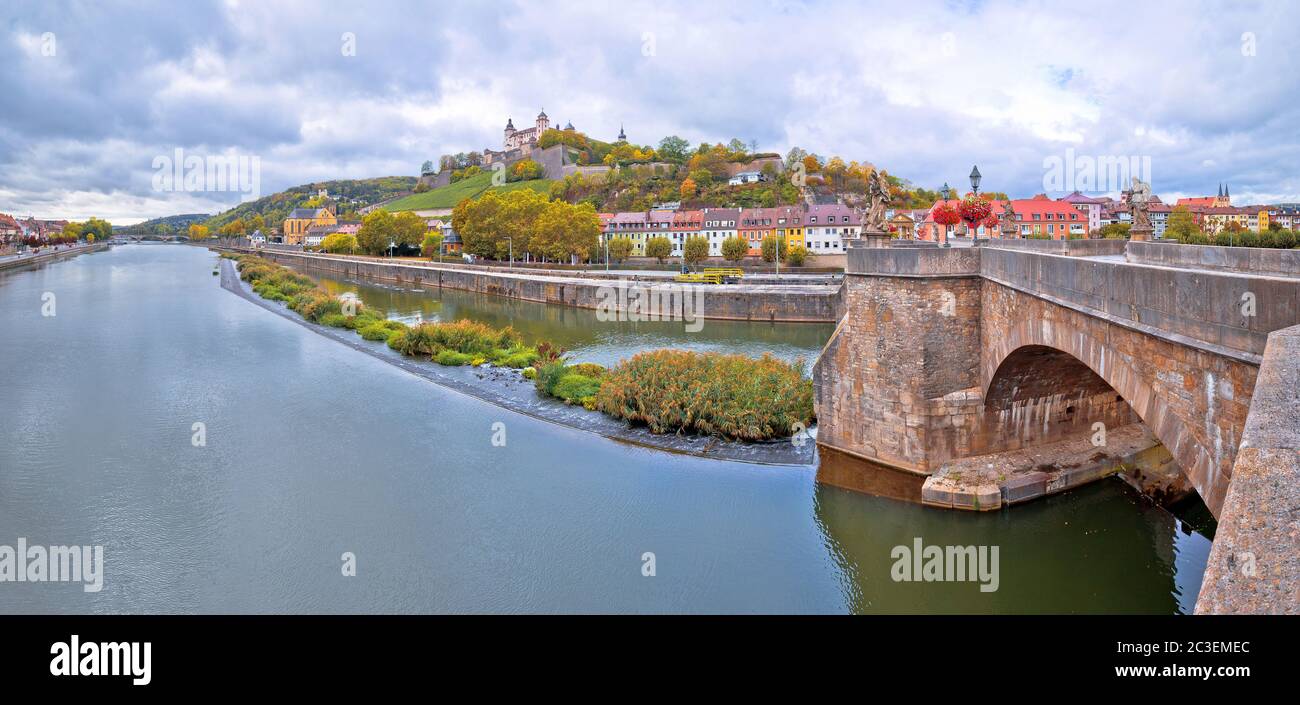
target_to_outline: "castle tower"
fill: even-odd
[[[536,125],[537,136],[539,136],[550,127],[549,119],[543,108],[536,118]]]

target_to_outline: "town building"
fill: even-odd
[[[762,240],[774,232],[775,214],[775,208],[751,208],[749,209],[742,209],[738,218],[738,236],[747,242],[747,256],[761,256]]]
[[[705,208],[702,212],[702,219],[701,234],[708,238],[709,256],[721,256],[721,243],[728,238],[738,236],[737,224],[739,220],[741,209],[731,208]]]
[[[1102,226],[1101,219],[1102,212],[1106,201],[1099,198],[1094,198],[1082,195],[1078,190],[1059,200],[1069,203],[1081,212],[1087,214],[1087,227],[1088,233],[1097,230]]]
[[[843,204],[807,205],[804,216],[805,226],[805,245],[811,254],[842,254],[845,250],[844,243],[850,238],[855,236],[861,227],[861,218],[855,210]]]
[[[314,226],[335,225],[338,221],[331,209],[325,208],[299,208],[292,211],[285,219],[282,224],[283,242],[288,245],[302,245],[308,230]]]

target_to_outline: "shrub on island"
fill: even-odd
[[[690,432],[744,440],[762,440],[793,435],[797,424],[807,427],[814,419],[812,383],[803,374],[803,360],[787,363],[767,354],[758,359],[737,355],[668,350],[639,353],[608,371],[596,395],[595,407],[606,414],[645,425],[654,433]]]

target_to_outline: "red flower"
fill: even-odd
[[[935,206],[931,212],[931,216],[935,222],[941,225],[948,226],[957,224],[962,218],[957,209],[950,204],[945,202]]]
[[[969,195],[962,200],[958,207],[960,219],[973,226],[992,217],[992,205],[982,197],[977,197]]]

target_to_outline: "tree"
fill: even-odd
[[[659,144],[658,153],[661,160],[673,163],[678,164],[686,161],[689,147],[689,141],[677,136],[674,135],[663,138]]]
[[[365,216],[356,236],[358,245],[363,252],[372,255],[383,254],[393,241],[395,233],[394,217],[390,212],[383,210],[376,210]]]
[[[341,254],[350,254],[356,251],[357,247],[357,239],[355,235],[348,233],[335,232],[325,237],[321,244],[322,249],[328,253]]]
[[[607,246],[610,259],[617,263],[624,261],[630,256],[633,250],[633,243],[629,238],[623,237],[610,239]]]
[[[663,264],[664,260],[671,255],[672,247],[672,242],[666,237],[660,236],[656,236],[648,239],[645,246],[645,252],[647,256],[656,258],[659,264]]]
[[[1187,242],[1190,237],[1200,233],[1193,214],[1186,205],[1175,206],[1168,217],[1163,237],[1176,239],[1182,242]]]
[[[395,245],[416,248],[421,246],[425,234],[428,229],[425,219],[410,211],[402,211],[393,220],[393,241]]]
[[[422,245],[422,255],[431,259],[440,257],[443,240],[443,236],[440,232],[434,231],[430,231],[425,234]]]
[[[433,169],[433,164],[431,160],[426,160],[421,167],[421,174],[432,173]]]
[[[94,234],[97,240],[102,241],[110,239],[113,234],[113,229],[111,224],[105,220],[92,217],[80,225],[80,236],[84,237],[90,234]]]
[[[598,248],[600,228],[600,221],[594,210],[587,204],[573,205],[561,200],[555,200],[546,203],[543,209],[537,213],[528,245],[528,252],[558,261],[581,259],[590,259]]]
[[[688,266],[693,266],[703,261],[708,257],[709,251],[708,242],[706,238],[702,236],[692,236],[687,238],[684,244],[682,257],[684,263]]]
[[[679,189],[679,193],[682,200],[688,200],[694,197],[697,192],[697,182],[689,176],[681,182]]]
[[[808,254],[808,250],[805,246],[800,244],[790,248],[788,255],[788,261],[791,266],[802,267]]]
[[[765,262],[772,263],[776,262],[779,255],[780,261],[786,261],[788,254],[788,246],[784,239],[774,234],[770,234],[765,236],[762,242],[761,249],[762,258]]]
[[[748,251],[748,243],[742,237],[728,237],[722,242],[721,249],[722,254],[725,259],[732,262],[739,262],[744,259]]]
[[[209,230],[208,226],[196,223],[192,223],[189,227],[188,234],[190,240],[203,240],[209,238]]]
[[[523,181],[543,178],[544,173],[542,166],[537,162],[531,159],[526,159],[518,162],[510,169],[509,177],[508,181]]]

